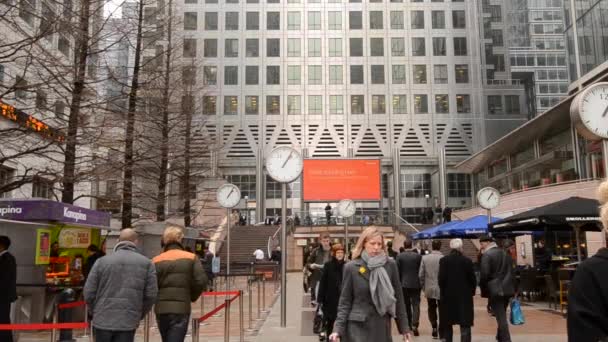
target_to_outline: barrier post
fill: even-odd
[[[225,342],[229,342],[230,340],[230,307],[231,303],[230,302],[230,298],[226,298],[225,301],[225,319],[224,336],[224,340]]]
[[[265,275],[262,275],[262,312],[264,313],[268,313],[269,311],[266,306],[266,279]]]
[[[201,316],[205,314],[204,308],[205,310],[204,295],[204,291],[203,291],[200,296],[200,312]]]
[[[144,318],[144,325],[143,338],[144,342],[149,342],[150,338],[150,313],[148,312]]]
[[[192,318],[192,342],[199,342],[199,323],[198,319],[194,318],[193,320]]]
[[[57,324],[58,322],[58,307],[59,306],[55,305],[53,311],[53,324]],[[51,331],[51,342],[56,342],[57,340],[57,329],[53,328]]]
[[[213,286],[214,284],[213,289],[215,291],[217,291],[217,287],[216,280],[218,278],[214,278],[213,281]],[[214,308],[217,307],[217,296],[213,296],[214,300],[214,306],[213,306]]]
[[[240,338],[240,342],[244,342],[245,341],[244,330],[244,319],[243,290],[239,290],[239,326]]]
[[[84,330],[84,335],[81,337],[89,337],[89,340],[91,340],[91,336],[89,334],[90,324]],[[89,322],[88,317],[88,305],[85,305],[85,310],[84,314],[85,322],[87,323],[91,323]],[[91,333],[92,335],[92,332]]]
[[[248,306],[249,304],[248,313],[249,313],[248,318],[248,330],[252,331],[253,330],[252,325],[253,316],[252,311],[252,280],[251,278],[248,282]]]
[[[258,276],[257,281],[257,320],[261,320],[261,292],[260,279]]]
[[[274,286],[275,294],[278,294],[279,290],[279,284],[280,274],[278,265],[275,265],[274,281]]]

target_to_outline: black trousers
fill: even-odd
[[[157,322],[160,334],[163,342],[183,342],[187,333],[188,328],[189,324],[189,314],[158,314],[157,317]]]
[[[498,342],[511,342],[511,339],[509,329],[509,324],[507,318],[507,308],[510,301],[510,297],[498,296],[500,297],[491,297],[489,301],[492,310],[495,316],[497,323],[497,333],[496,338]]]
[[[409,289],[403,288],[404,299],[406,311],[408,316],[408,320],[411,328],[418,328],[419,326],[420,309],[421,293],[421,289]]]
[[[438,319],[439,301],[440,300],[436,299],[427,298],[428,306],[428,317],[430,322],[433,329],[437,329],[438,327]]]
[[[472,338],[471,331],[471,327],[469,326],[462,326],[461,324],[460,328],[461,338],[461,342],[471,342]],[[443,326],[442,339],[443,341],[448,342],[452,342],[453,340],[453,328],[452,324],[447,326]]]
[[[333,331],[333,327],[335,322],[335,318],[333,319],[329,319],[329,318],[325,320],[325,324],[326,340],[329,341],[329,337]]]
[[[0,324],[11,324],[10,317],[11,303],[9,302],[0,301]],[[12,342],[13,340],[12,331],[0,331],[0,342]]]
[[[131,331],[113,331],[93,328],[95,340],[97,342],[133,342],[135,335],[135,330]]]

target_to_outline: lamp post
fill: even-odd
[[[245,202],[246,220],[246,225],[248,225],[250,224],[250,220],[248,204],[248,199],[249,199],[248,195],[245,195],[244,198]]]

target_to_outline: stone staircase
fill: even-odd
[[[271,226],[261,225],[259,226],[235,226],[231,227],[231,265],[235,265],[235,269],[240,268],[239,266],[245,267],[245,264],[249,264],[253,259],[252,253],[259,248],[263,250],[265,255],[266,260],[268,260],[268,239],[277,231],[278,227],[273,225]],[[227,260],[227,243],[223,243],[219,253],[221,259],[222,267],[223,269]]]

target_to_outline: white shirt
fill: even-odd
[[[264,252],[260,249],[258,249],[254,251],[253,255],[254,255],[256,260],[263,260],[264,258]]]

